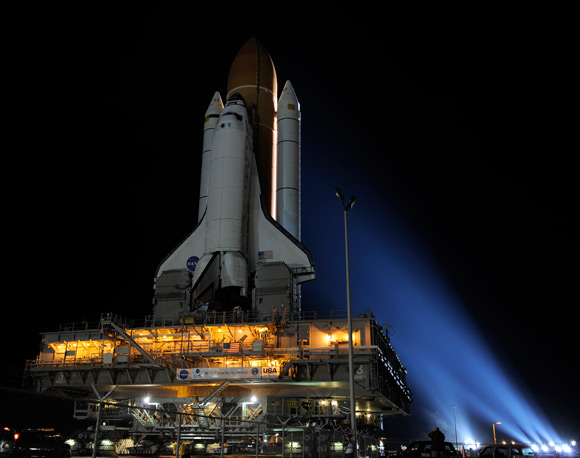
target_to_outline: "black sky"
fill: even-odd
[[[215,90],[224,93],[230,62],[244,42],[256,35],[274,58],[280,86],[290,78],[302,104],[304,165],[313,164],[328,176],[353,178],[342,185],[345,193],[366,192],[395,202],[401,216],[415,229],[490,338],[490,342],[529,382],[531,372],[537,394],[545,404],[556,402],[578,406],[578,396],[570,379],[578,348],[575,312],[577,307],[576,176],[576,133],[577,77],[569,11],[492,8],[398,11],[331,6],[319,13],[299,8],[274,11],[258,7],[219,10],[196,3],[134,3],[4,11],[4,22],[11,33],[4,67],[6,98],[4,187],[8,292],[7,308],[26,311],[27,335],[20,351],[7,356],[16,365],[36,354],[38,332],[52,330],[64,321],[96,320],[101,312],[114,311],[136,319],[151,313],[151,287],[156,265],[195,224],[202,117]],[[303,232],[315,232],[320,225],[303,221]],[[315,183],[304,183],[305,189],[314,189]],[[508,322],[511,337],[505,345]]]

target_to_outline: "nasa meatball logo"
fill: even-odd
[[[185,370],[181,370],[179,374],[180,379],[184,380],[188,378],[189,374],[189,371],[184,369]]]
[[[258,376],[259,369],[255,367],[253,368],[252,369],[252,375],[256,376],[257,374]]]
[[[192,271],[192,273],[196,269],[198,261],[199,261],[199,257],[195,256],[191,256],[187,261],[186,265],[188,270]]]

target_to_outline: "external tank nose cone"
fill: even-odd
[[[246,42],[242,47],[235,57],[229,72],[226,101],[232,94],[237,92],[241,94],[250,107],[258,102],[257,98],[263,96],[275,100],[277,95],[277,80],[275,68],[272,60],[269,54],[264,47],[255,37]]]

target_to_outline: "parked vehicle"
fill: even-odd
[[[19,436],[16,442],[16,452],[14,456],[21,458],[71,458],[70,446],[66,443],[61,435],[50,429],[27,429],[19,432]]]
[[[401,456],[408,458],[418,458],[431,457],[431,441],[416,441],[411,443],[406,449],[402,451]],[[445,442],[445,457],[452,457],[457,455],[455,448],[451,442]]]
[[[18,438],[18,433],[15,431],[7,427],[5,427],[0,430],[0,457],[11,457],[15,455],[16,447],[16,442]]]
[[[530,445],[524,444],[498,444],[494,445],[490,445],[483,448],[477,455],[481,458],[501,458],[532,457],[536,455]]]

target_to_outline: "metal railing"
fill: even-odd
[[[205,310],[185,315],[160,317],[149,315],[141,319],[128,320],[112,313],[101,314],[100,326],[113,322],[120,326],[128,328],[180,327],[190,325],[210,325],[270,322],[283,320],[290,321],[312,321],[326,319],[347,319],[347,310],[316,310],[310,311],[306,310],[289,312],[275,310],[268,312],[260,312],[236,310],[223,311]],[[353,318],[374,318],[373,314],[369,309],[353,311]]]

